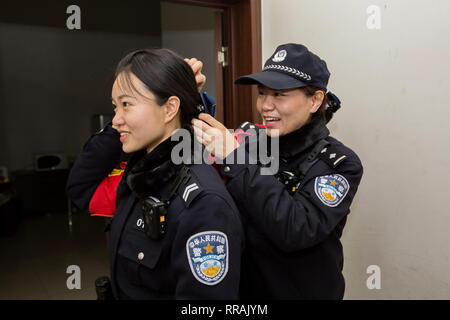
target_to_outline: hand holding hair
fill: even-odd
[[[204,113],[200,113],[198,119],[193,119],[192,122],[195,134],[199,142],[203,144],[210,153],[217,158],[223,159],[239,147],[239,143],[225,126],[209,114]]]
[[[194,74],[197,85],[198,91],[200,92],[203,88],[206,83],[206,76],[201,72],[203,67],[203,63],[199,60],[195,58],[185,58],[184,60],[187,62],[192,69]]]

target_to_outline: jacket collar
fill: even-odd
[[[161,197],[164,191],[173,181],[182,165],[175,165],[172,161],[171,156],[172,150],[180,141],[174,141],[169,137],[158,145],[155,149],[148,153],[144,149],[134,153],[129,162],[119,185],[118,191],[118,195],[122,196],[131,191],[137,195],[141,199],[151,196]],[[183,128],[190,131],[191,141],[194,139],[193,130],[190,126]]]
[[[280,137],[280,156],[283,158],[290,158],[297,155],[306,150],[315,144],[316,142],[329,136],[329,131],[324,120],[321,117],[317,116],[312,118],[310,122],[298,129],[286,135]]]

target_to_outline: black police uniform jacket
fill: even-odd
[[[144,234],[142,200],[149,196],[159,197],[165,193],[167,186],[174,178],[180,172],[169,158],[174,144],[169,138],[147,154],[145,150],[133,154],[128,164],[118,188],[117,209],[111,223],[109,247],[113,293],[117,299],[237,299],[239,291],[240,262],[244,236],[239,214],[232,198],[226,189],[216,170],[212,166],[205,164],[197,164],[187,165],[190,172],[189,179],[182,183],[176,195],[171,199],[166,218],[167,224],[167,232],[161,240],[152,240]],[[121,154],[121,145],[118,132],[108,125],[104,130],[90,138],[75,162],[70,174],[67,189],[69,196],[78,207],[86,209],[98,184],[116,166]]]
[[[309,123],[296,131],[281,137],[279,141],[280,157],[279,171],[293,171],[306,161],[318,158],[307,172],[298,190],[293,194],[273,175],[261,175],[259,164],[236,164],[236,152],[227,157],[221,167],[221,171],[228,179],[227,188],[235,200],[241,212],[246,233],[246,248],[242,261],[243,268],[241,275],[242,289],[241,294],[242,298],[291,299],[343,299],[345,285],[342,273],[343,265],[343,250],[340,239],[352,201],[355,195],[363,173],[363,167],[357,155],[343,144],[330,136],[323,120],[317,117]],[[315,154],[311,152],[321,142],[327,144]],[[233,157],[235,164],[226,164]],[[240,149],[248,144],[242,143]]]

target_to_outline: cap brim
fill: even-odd
[[[288,75],[287,74],[275,71],[268,70],[257,73],[239,77],[235,80],[235,84],[250,85],[256,85],[260,84],[271,89],[278,90],[298,88],[308,86],[308,84]]]

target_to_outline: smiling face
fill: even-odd
[[[122,72],[116,79],[113,85],[112,92],[112,101],[114,108],[115,115],[112,122],[114,127],[121,135],[120,140],[123,145],[123,152],[130,153],[146,148],[148,153],[152,150],[160,143],[170,136],[173,130],[180,123],[173,122],[175,115],[179,112],[177,107],[175,111],[171,108],[171,104],[176,97],[171,97],[165,104],[161,106],[157,104],[155,95],[133,74],[125,74]]]
[[[258,86],[258,95],[256,107],[263,120],[263,124],[267,127],[267,135],[272,136],[283,136],[300,128],[308,122],[312,115],[319,109],[324,97],[323,91],[318,91],[312,96],[307,96],[301,89],[275,90],[262,86]],[[276,128],[278,132],[274,130]]]

